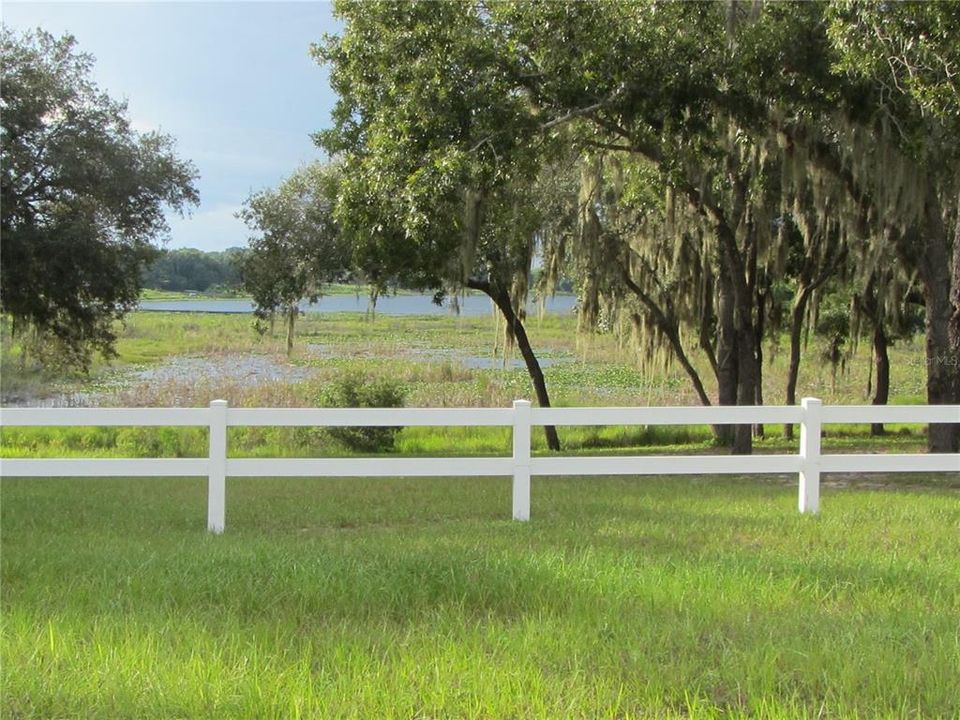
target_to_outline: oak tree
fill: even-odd
[[[176,155],[173,138],[156,132],[138,133],[130,126],[125,103],[110,98],[91,81],[92,57],[78,51],[72,36],[56,38],[40,30],[20,35],[5,28],[0,31],[0,103],[0,152],[3,158],[0,173],[0,307],[12,320],[14,334],[22,338],[33,337],[55,342],[57,361],[87,367],[94,351],[111,355],[116,337],[115,323],[138,302],[144,266],[157,255],[157,242],[166,232],[165,209],[181,210],[198,200],[193,166]]]

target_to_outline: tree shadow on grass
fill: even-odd
[[[891,563],[879,552],[847,559],[818,546],[818,518],[798,518],[792,503],[793,489],[781,483],[643,483],[643,479],[570,481],[535,480],[532,522],[508,521],[510,480],[498,479],[467,485],[454,480],[313,480],[230,481],[226,535],[204,537],[204,486],[199,480],[92,481],[79,479],[59,482],[52,497],[29,485],[3,494],[4,575],[10,600],[16,600],[20,583],[37,584],[45,571],[82,590],[76,594],[92,613],[141,608],[216,614],[222,607],[245,617],[284,612],[400,617],[428,614],[439,607],[458,607],[468,614],[519,617],[529,613],[565,613],[574,605],[590,605],[593,585],[578,580],[593,564],[620,568],[644,565],[693,570],[708,565],[712,574],[802,581],[809,586],[866,588],[937,588],[951,579],[950,570],[918,561]],[[34,588],[35,595],[56,606],[57,598]],[[796,548],[782,541],[792,534],[798,538]]]

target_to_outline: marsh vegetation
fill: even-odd
[[[5,403],[119,406],[204,406],[216,398],[244,407],[307,407],[323,405],[325,396],[352,374],[370,385],[387,382],[403,393],[405,405],[424,407],[507,407],[513,400],[531,397],[530,379],[518,359],[498,345],[497,323],[492,316],[365,317],[357,314],[305,314],[300,322],[302,342],[288,358],[282,337],[254,333],[249,315],[132,313],[119,335],[117,361],[95,365],[89,376],[20,368],[15,346],[5,345],[2,387]],[[654,374],[638,365],[634,353],[609,334],[577,335],[575,317],[549,314],[529,322],[531,339],[540,350],[546,382],[558,406],[694,405],[699,401],[680,369],[664,368]],[[204,456],[205,433],[187,428],[3,428],[4,456]],[[566,452],[614,452],[717,451],[709,427],[606,427],[564,428],[561,439]],[[808,349],[807,373],[801,375],[800,394],[816,396],[828,403],[869,403],[870,352],[853,355],[840,369],[819,360],[824,350],[814,339]],[[393,450],[413,454],[504,454],[509,449],[509,432],[494,428],[410,428],[399,431]],[[292,428],[236,428],[231,431],[231,452],[238,456],[324,456],[351,452],[322,433]],[[824,447],[920,450],[926,440],[921,426],[887,426],[885,436],[871,438],[868,426],[827,427]],[[923,341],[902,341],[893,348],[892,402],[923,402]],[[789,359],[784,348],[768,348],[765,392],[769,403],[777,403]],[[757,442],[759,452],[795,447],[795,441],[783,439],[780,428],[769,428]],[[543,438],[534,434],[535,451],[544,451]]]

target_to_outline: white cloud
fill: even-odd
[[[155,131],[159,131],[161,129],[158,123],[153,122],[144,118],[133,115],[129,118],[130,127],[137,133],[142,134]]]

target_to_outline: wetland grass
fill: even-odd
[[[313,406],[325,389],[349,371],[360,371],[373,378],[388,378],[405,386],[409,406],[471,407],[508,406],[516,399],[532,395],[524,369],[499,369],[492,354],[493,320],[485,317],[379,317],[373,322],[360,315],[307,313],[302,319],[295,353],[289,360],[283,352],[283,338],[255,334],[249,316],[142,312],[129,315],[117,346],[119,357],[112,368],[96,365],[89,376],[51,376],[18,368],[14,350],[4,348],[2,388],[24,397],[57,387],[71,401],[120,406],[204,406],[214,399],[227,399],[231,405],[249,407]],[[652,378],[637,370],[628,353],[608,335],[577,339],[573,317],[551,315],[529,321],[529,332],[538,354],[553,361],[544,371],[554,405],[686,405],[697,401],[677,369]],[[170,429],[126,433],[113,429],[52,430],[4,428],[1,455],[26,457],[47,454],[129,456],[190,456],[196,454],[199,441],[195,431]],[[562,439],[567,450],[575,452],[703,452],[711,450],[711,435],[706,427],[655,428],[565,428]],[[409,454],[498,454],[506,447],[503,433],[482,428],[450,429],[406,428],[398,438],[398,448]],[[802,368],[799,394],[820,396],[826,403],[864,403],[871,359],[865,355],[850,360],[834,389],[830,369],[818,365],[813,350]],[[338,451],[301,433],[280,429],[234,436],[234,452],[262,457],[330,454]],[[921,450],[926,440],[920,426],[894,426],[885,437],[870,438],[868,426],[831,426],[826,429],[825,448]],[[892,402],[922,402],[922,347],[904,341],[892,349]],[[785,362],[782,353],[768,352],[764,395],[771,403],[781,396]],[[771,426],[757,443],[758,451],[783,451],[796,446],[781,439],[781,428]],[[494,366],[487,369],[468,366],[482,359]]]

